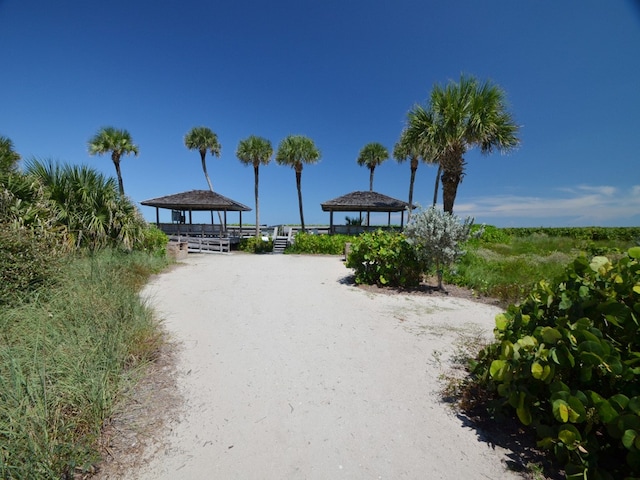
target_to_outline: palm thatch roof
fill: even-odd
[[[143,201],[141,203],[142,205],[174,210],[203,211],[250,211],[251,208],[222,195],[208,190],[193,190],[189,191]]]
[[[372,191],[356,191],[325,202],[321,204],[322,210],[331,212],[334,211],[355,212],[359,211],[380,212],[402,212],[409,207],[409,203]]]

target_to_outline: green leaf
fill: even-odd
[[[569,421],[569,404],[563,400],[559,399],[553,402],[552,407],[554,416],[559,422],[566,423]]]
[[[638,433],[635,430],[629,429],[624,432],[622,439],[622,442],[625,447],[626,448],[630,450],[633,448],[637,437],[638,437]]]
[[[498,359],[493,361],[492,362],[490,368],[490,374],[493,379],[499,381],[503,380],[507,367],[507,361]]]
[[[505,331],[509,323],[509,321],[505,314],[501,313],[501,314],[496,315],[495,319],[496,327],[499,331]]]
[[[627,406],[629,410],[637,414],[640,414],[640,397],[636,396],[631,398],[630,398]]]
[[[634,246],[636,247],[631,247],[628,251],[629,258],[630,257],[634,259],[640,259],[640,246]]]
[[[581,441],[581,437],[579,431],[572,425],[563,425],[558,433],[558,437],[565,445],[569,450],[575,450],[577,442]]]
[[[558,329],[546,326],[542,328],[541,333],[542,338],[545,343],[550,345],[555,344],[562,339],[562,334]]]
[[[536,362],[533,362],[531,366],[531,372],[534,379],[540,380],[542,379],[544,372],[544,368],[540,363]]]
[[[528,406],[525,402],[526,398],[526,394],[520,391],[518,408],[516,410],[517,415],[523,425],[530,425],[532,421],[532,417]]]
[[[618,417],[619,414],[607,400],[603,400],[595,405],[599,416],[603,423],[609,423]]]

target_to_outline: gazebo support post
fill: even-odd
[[[388,215],[388,227],[390,227],[391,217],[391,213],[389,210]]]
[[[331,210],[330,213],[330,230],[329,230],[331,234],[334,234],[333,217],[333,210]]]
[[[240,231],[239,236],[242,237],[242,211],[239,211],[239,229]]]
[[[156,211],[156,226],[159,227],[159,208],[157,207],[155,207]]]
[[[401,211],[401,230],[403,230],[404,224],[404,211]]]

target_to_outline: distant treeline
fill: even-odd
[[[525,237],[533,235],[544,235],[554,237],[567,237],[580,240],[612,240],[629,241],[640,240],[640,227],[525,227],[523,228],[501,228],[502,231],[508,235],[516,237]]]

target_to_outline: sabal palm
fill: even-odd
[[[89,141],[89,151],[90,155],[102,155],[110,152],[112,160],[116,169],[119,191],[121,196],[125,195],[120,165],[121,156],[133,153],[136,157],[139,152],[137,145],[134,144],[130,134],[127,130],[110,127],[106,127],[99,130]]]
[[[12,141],[8,138],[0,135],[0,173],[3,173],[15,171],[17,164],[21,158],[19,154],[15,152],[14,147]]]
[[[424,107],[419,105],[413,108],[408,115],[407,136],[411,142],[428,145],[442,170],[443,202],[444,211],[452,213],[458,187],[465,173],[465,162],[463,156],[470,148],[479,147],[483,154],[488,154],[496,150],[506,152],[516,147],[520,143],[517,134],[519,128],[507,110],[505,94],[501,88],[489,82],[482,83],[472,77],[462,76],[459,82],[451,82],[444,87],[436,84],[431,93],[428,104]]]
[[[410,220],[413,206],[413,195],[416,172],[419,165],[420,160],[430,163],[435,163],[434,158],[429,154],[428,146],[417,143],[412,143],[408,137],[406,129],[401,132],[400,138],[394,147],[393,156],[400,164],[408,159],[410,162],[410,172],[411,170],[410,180],[408,200],[409,206],[407,222]],[[438,182],[438,176],[436,176],[436,187]]]
[[[71,234],[76,237],[76,245],[83,245],[95,249],[108,244],[121,245],[129,249],[142,237],[143,221],[133,204],[117,192],[114,180],[86,166],[60,165],[51,161],[45,162],[30,160],[26,166],[26,174],[38,180],[46,189],[50,200],[54,205],[57,223],[66,227]]]
[[[236,153],[237,158],[245,165],[253,165],[255,183],[254,187],[255,197],[256,231],[255,236],[260,237],[259,206],[259,169],[260,165],[267,165],[270,161],[273,154],[273,149],[270,141],[264,138],[253,135],[245,139],[240,141]]]
[[[311,139],[305,136],[297,135],[290,135],[280,142],[276,155],[276,162],[281,165],[291,166],[295,170],[301,226],[302,230],[305,231],[301,184],[301,177],[304,163],[313,164],[318,162],[321,155],[319,150]]]
[[[373,191],[373,186],[374,172],[376,167],[389,158],[388,150],[382,144],[375,142],[365,145],[361,150],[357,159],[358,165],[367,167],[370,171],[370,191]]]
[[[208,150],[215,157],[220,157],[221,148],[216,134],[209,127],[194,127],[185,135],[184,140],[185,146],[190,150],[198,150],[200,154],[203,171],[210,190],[213,192],[213,186],[207,171],[206,162],[206,154]]]

